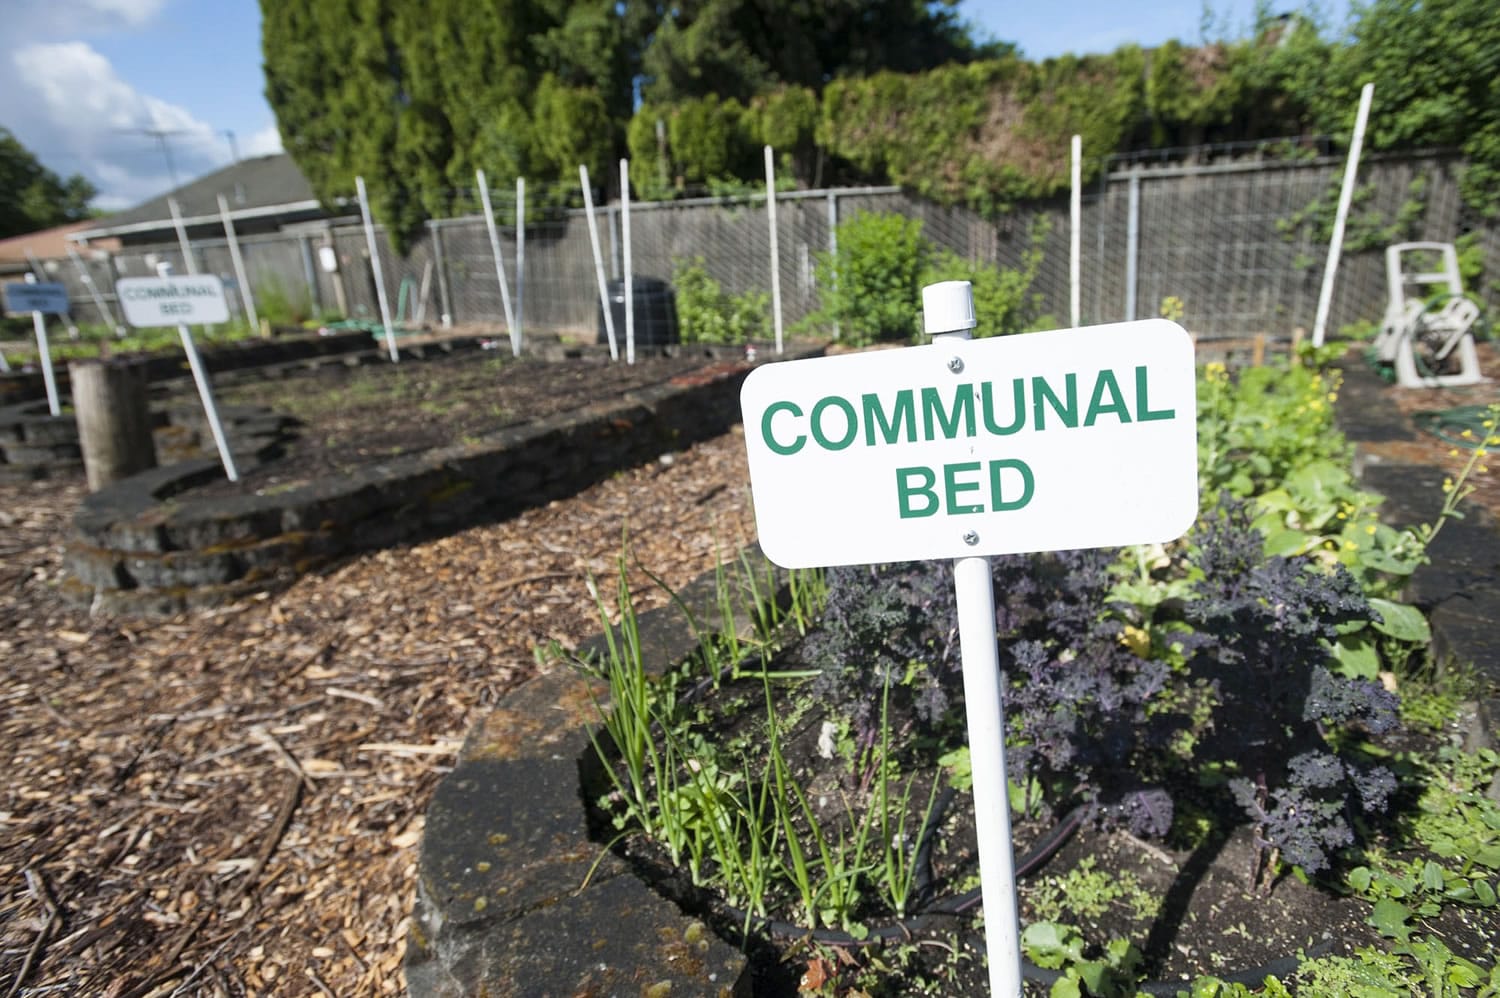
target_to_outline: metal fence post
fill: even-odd
[[[1139,168],[1135,168],[1129,176],[1125,289],[1125,321],[1135,321],[1137,317],[1137,285],[1139,250],[1140,192],[1140,175]]]

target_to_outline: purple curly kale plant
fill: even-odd
[[[1094,550],[993,559],[1007,729],[1007,760],[1012,779],[1024,786],[1062,787],[1094,806],[1096,819],[1129,827],[1134,834],[1161,836],[1171,824],[1173,808],[1167,792],[1152,785],[1152,753],[1162,745],[1168,732],[1162,717],[1148,717],[1147,709],[1165,689],[1170,671],[1164,663],[1136,657],[1121,641],[1122,623],[1106,614],[1114,551]]]
[[[1019,784],[1061,788],[1096,805],[1095,817],[1149,835],[1164,835],[1173,816],[1170,797],[1144,782],[1145,747],[1161,727],[1146,718],[1145,706],[1164,688],[1168,670],[1162,663],[1141,660],[1121,645],[1119,623],[1105,619],[1105,599],[1111,584],[1109,551],[998,558],[993,561],[1011,776]],[[827,573],[829,596],[822,628],[809,637],[803,656],[823,670],[811,693],[848,717],[860,744],[873,744],[883,688],[889,681],[893,705],[903,698],[922,725],[934,732],[961,704],[962,688],[951,565],[933,562],[831,569]]]
[[[1363,763],[1326,736],[1335,729],[1357,727],[1376,734],[1396,725],[1396,698],[1377,683],[1336,676],[1327,669],[1328,646],[1343,625],[1377,618],[1356,582],[1340,564],[1328,569],[1306,558],[1260,557],[1260,541],[1242,504],[1232,504],[1204,522],[1197,535],[1197,564],[1203,574],[1185,614],[1197,630],[1189,664],[1194,673],[1212,677],[1220,703],[1212,732],[1202,745],[1205,756],[1234,761],[1241,775],[1230,782],[1231,793],[1257,825],[1264,848],[1279,849],[1283,857],[1312,875],[1327,867],[1334,852],[1353,843],[1356,814],[1385,812],[1396,781],[1388,769]]]
[[[847,714],[860,744],[874,744],[884,688],[890,687],[893,707],[910,707],[921,722],[934,730],[949,711],[952,691],[960,684],[956,610],[951,566],[942,562],[914,562],[888,565],[832,568],[825,573],[828,597],[821,627],[809,636],[802,654],[823,672],[812,684],[812,694]],[[904,682],[910,670],[913,674],[910,683]]]

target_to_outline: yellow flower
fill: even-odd
[[[1119,641],[1132,653],[1139,657],[1144,658],[1148,656],[1151,648],[1151,640],[1148,632],[1132,625],[1127,625],[1119,636]]]
[[[1345,544],[1345,550],[1357,550],[1358,546],[1357,544],[1351,541],[1347,541]]]
[[[1465,428],[1460,435],[1463,439],[1473,439],[1473,434],[1471,429]]]
[[[1372,524],[1366,526],[1365,531],[1368,535],[1374,535],[1377,530],[1376,526]]]
[[[1452,478],[1445,478],[1442,486],[1442,490],[1444,493],[1448,493],[1452,492],[1454,485]]]
[[[1448,453],[1450,457],[1456,457],[1460,455],[1460,451],[1456,448],[1451,448]]]

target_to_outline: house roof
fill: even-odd
[[[185,226],[221,224],[217,197],[224,195],[234,220],[322,212],[322,206],[306,178],[287,154],[280,153],[244,159],[127,210],[98,219],[93,226],[73,234],[70,238],[79,240],[173,229],[169,199],[176,199]]]
[[[0,273],[24,272],[30,269],[27,252],[41,260],[62,258],[66,256],[67,239],[75,233],[96,226],[100,220],[88,219],[30,233],[14,236],[0,241]],[[98,249],[118,249],[118,240],[109,240],[95,245]]]

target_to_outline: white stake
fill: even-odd
[[[1373,83],[1368,83],[1363,86],[1353,135],[1346,165],[1323,277],[1312,336],[1312,344],[1316,347],[1323,344],[1331,303],[1335,276],[1340,256],[1345,226],[1352,199],[1362,145],[1373,96]]]
[[[365,184],[362,176],[356,176],[356,185],[363,223],[376,289],[377,300],[381,316],[389,357],[392,362],[399,362],[399,358],[383,276]]]
[[[598,293],[610,352],[611,360],[617,361],[619,357],[615,330],[612,317],[603,261],[588,172],[586,165],[580,164],[579,171],[585,206],[585,210],[595,266]]]
[[[770,255],[770,269],[774,334],[776,352],[779,356],[783,351],[783,331],[781,298],[779,274],[779,246],[776,207],[777,203],[775,184],[773,148],[767,144],[764,148],[764,157],[767,188]]]
[[[228,480],[237,482],[238,476],[236,466],[217,409],[210,383],[188,326],[179,322],[177,328],[213,438]],[[157,264],[158,275],[164,278],[171,277],[172,267],[167,261]]]
[[[621,205],[623,260],[623,288],[625,304],[625,331],[627,364],[635,364],[635,325],[633,293],[632,249],[630,223],[630,199],[628,165],[628,160],[621,159],[619,165],[621,188]]]
[[[65,248],[68,255],[78,269],[82,281],[90,293],[102,321],[114,327],[117,337],[123,338],[127,333],[125,326],[108,307],[90,273],[86,264],[70,243]]]
[[[55,417],[61,415],[60,407],[46,328],[45,317],[41,311],[32,311],[34,330],[44,377],[44,383],[50,414]],[[25,275],[26,283],[35,285],[38,281],[34,274],[29,273]]]
[[[1070,249],[1069,280],[1071,328],[1078,328],[1081,324],[1081,136],[1074,134],[1071,141]]]
[[[1022,990],[1019,925],[1004,745],[1004,727],[990,558],[975,556],[954,560],[955,587],[980,871],[990,989],[992,996],[1021,996]],[[924,325],[935,342],[969,339],[975,323],[971,284],[963,280],[929,285],[923,289]]]
[[[225,230],[242,301],[244,305],[252,334],[259,334],[259,320],[247,275],[227,201],[223,194],[219,194],[217,198],[223,226]]]
[[[195,275],[199,272],[184,225],[179,205],[175,198],[168,198],[168,206],[184,260],[184,265],[189,275]]]
[[[516,286],[515,309],[518,337],[524,338],[524,290],[525,278],[524,269],[525,247],[525,184],[524,177],[516,177]]]
[[[497,277],[508,334],[511,341],[513,356],[519,356],[520,352],[519,334],[509,295],[508,283],[504,270],[503,255],[484,171],[476,169],[476,177]]]

